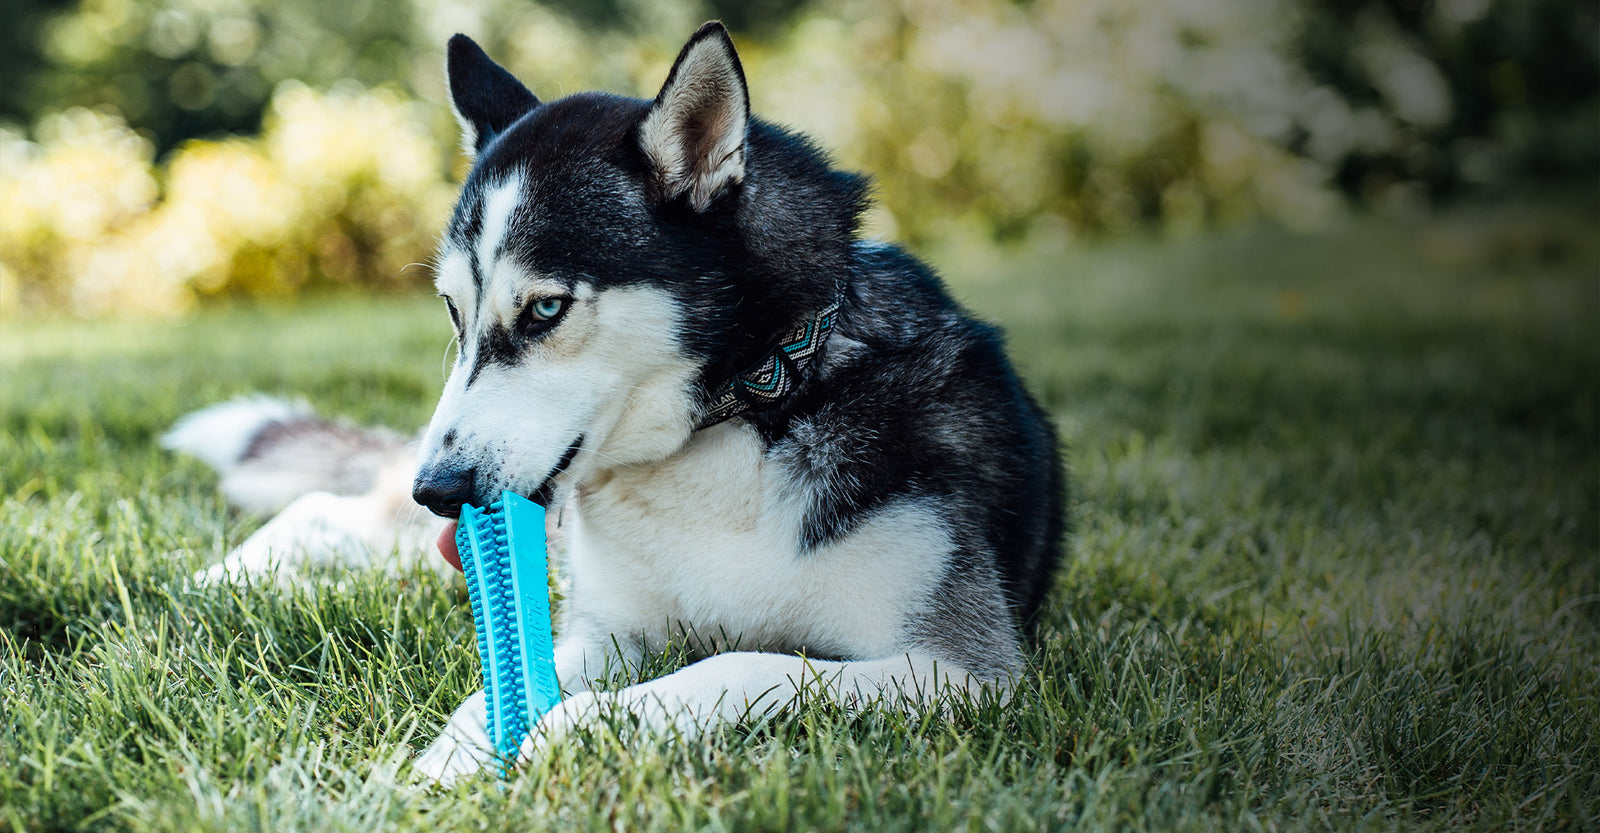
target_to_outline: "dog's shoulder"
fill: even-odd
[[[1026,390],[1006,354],[1000,331],[963,311],[931,269],[897,246],[873,242],[857,244],[857,260],[819,376],[780,414],[765,416],[758,426],[771,442],[770,452],[808,492],[811,506],[801,530],[804,546],[818,547],[846,534],[876,510],[899,498],[933,499],[954,519],[959,548],[998,564],[1008,590],[1025,616],[1037,602],[1038,586],[1056,559],[1062,486],[1056,437],[1049,421]]]

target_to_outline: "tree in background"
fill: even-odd
[[[324,88],[347,78],[372,87],[402,80],[414,29],[411,4],[368,0],[266,2],[262,0],[176,0],[160,3],[125,0],[44,1],[8,4],[0,30],[12,32],[16,56],[31,56],[33,66],[7,66],[8,89],[0,99],[0,116],[27,124],[71,106],[110,108],[152,138],[161,154],[192,138],[258,131],[275,85],[289,79]]]
[[[1600,142],[1600,5],[1559,0],[1436,0],[1337,0],[1306,4],[1293,52],[1310,77],[1339,95],[1320,106],[1332,109],[1326,117],[1351,123],[1369,117],[1366,133],[1356,132],[1344,146],[1317,148],[1306,131],[1288,137],[1293,148],[1329,165],[1342,192],[1369,197],[1391,186],[1413,184],[1435,199],[1523,177],[1544,178],[1597,173]]]
[[[589,87],[638,94],[656,89],[685,33],[709,16],[728,19],[738,35],[760,113],[815,134],[848,164],[874,173],[884,204],[869,220],[871,233],[927,244],[1023,245],[1155,226],[1178,232],[1256,220],[1312,227],[1354,206],[1403,211],[1536,178],[1590,178],[1600,172],[1600,14],[1593,5],[1553,0],[1287,0],[1127,3],[1122,0],[762,0],[758,2],[582,0],[554,5],[508,0],[319,3],[315,0],[83,0],[10,4],[0,10],[6,82],[0,100],[0,178],[0,310],[45,306],[120,312],[136,298],[159,312],[214,294],[287,294],[326,285],[409,286],[425,279],[424,261],[459,162],[443,90],[441,45],[455,30],[470,33],[546,98]],[[383,131],[395,131],[410,173],[396,177]],[[181,221],[217,201],[224,221]],[[270,216],[233,210],[252,203],[278,207]],[[135,184],[120,190],[98,184],[107,177]],[[169,264],[171,247],[197,254]]]

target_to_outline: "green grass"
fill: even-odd
[[[959,295],[1008,327],[1016,355],[1070,440],[1077,533],[1045,617],[1029,674],[1011,703],[974,702],[949,714],[848,713],[809,703],[763,725],[729,727],[703,743],[660,742],[609,724],[580,737],[502,790],[479,782],[441,793],[407,788],[404,759],[431,738],[477,674],[463,589],[430,573],[395,579],[365,573],[290,594],[262,588],[194,589],[185,580],[258,524],[225,508],[205,467],[158,451],[153,438],[184,411],[244,391],[302,394],[330,412],[409,428],[425,421],[440,380],[448,328],[433,299],[331,300],[280,310],[214,310],[183,324],[4,322],[0,342],[0,828],[150,830],[805,829],[1596,829],[1600,803],[1600,260],[1592,209],[1571,215],[1522,207],[1408,223],[1369,223],[1317,236],[1260,233],[1165,244],[1136,242],[1008,263],[945,261]]]

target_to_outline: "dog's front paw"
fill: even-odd
[[[469,696],[454,713],[441,734],[413,763],[413,771],[420,777],[447,787],[461,778],[478,773],[495,759],[494,745],[488,733],[484,691]]]
[[[519,763],[525,765],[542,757],[551,744],[568,736],[580,725],[595,725],[613,695],[588,691],[582,691],[569,696],[543,715],[520,747]]]
[[[448,786],[462,778],[474,775],[496,762],[497,756],[486,722],[485,693],[480,691],[467,699],[454,713],[438,739],[413,761],[413,770],[420,778]],[[596,726],[602,715],[613,709],[628,708],[613,694],[597,694],[593,692],[579,692],[564,700],[544,715],[520,746],[519,763],[525,765],[541,757],[550,744],[569,735],[576,728],[583,725]]]
[[[572,695],[545,714],[521,746],[520,761],[525,764],[541,757],[549,746],[567,737],[580,728],[596,728],[608,722],[616,728],[642,732],[649,736],[694,735],[715,719],[716,703],[701,704],[671,686],[670,681],[660,680],[612,692],[580,692]]]

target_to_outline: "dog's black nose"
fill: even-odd
[[[425,466],[419,471],[414,483],[412,495],[415,501],[441,517],[454,518],[459,516],[462,505],[470,502],[475,498],[476,472],[471,468],[453,468],[445,466]]]

